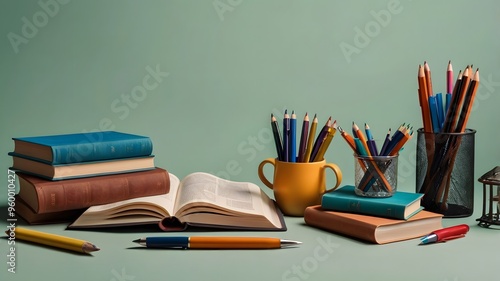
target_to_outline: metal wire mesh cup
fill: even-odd
[[[419,128],[417,140],[416,175],[416,192],[423,193],[422,205],[426,210],[442,214],[446,217],[467,217],[473,214],[474,190],[474,167],[475,135],[476,131],[472,129],[466,129],[464,133],[428,133]]]

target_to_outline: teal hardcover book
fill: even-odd
[[[322,200],[321,205],[323,209],[336,211],[356,213],[361,214],[406,220],[423,209],[420,204],[420,200],[424,194],[399,191],[395,192],[393,196],[384,198],[372,198],[359,196],[355,194],[353,185],[346,185],[332,192],[326,193],[322,196]]]
[[[101,131],[97,132],[81,133],[14,138],[14,151],[8,154],[14,156],[19,156],[54,165],[106,160],[137,157],[148,156],[152,154],[152,142],[149,137],[112,131]]]

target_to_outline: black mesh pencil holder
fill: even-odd
[[[472,129],[467,129],[462,133],[428,133],[419,128],[417,140],[416,173],[416,192],[423,193],[422,206],[429,211],[443,214],[446,217],[466,217],[471,216],[473,212],[474,194],[474,165],[475,135],[476,131]]]

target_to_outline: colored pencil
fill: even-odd
[[[360,139],[361,142],[364,147],[365,151],[367,152],[367,156],[371,156],[367,143],[367,141],[365,137],[357,125],[356,125],[354,121],[352,125],[354,136]]]
[[[452,94],[453,92],[453,70],[451,62],[451,59],[448,64],[447,70],[446,75],[447,73],[447,81],[446,83],[447,87],[447,91],[446,93]]]
[[[329,117],[322,129],[318,135],[313,146],[311,154],[309,161],[312,162],[314,162],[315,157],[318,152],[321,145],[326,138],[328,131],[331,126],[331,117]]]
[[[465,95],[465,96],[461,112],[459,116],[459,118],[455,132],[459,133],[463,133],[465,130],[467,122],[469,118],[473,103],[479,84],[479,69],[477,69],[470,83],[470,85]]]
[[[433,94],[433,88],[432,84],[431,73],[430,68],[427,62],[424,62],[424,69],[425,79],[427,94],[428,96],[432,96]]]
[[[440,129],[439,122],[438,111],[438,107],[436,99],[436,96],[429,96],[428,101],[429,99],[429,110],[431,114],[431,118],[433,131],[434,133],[438,133]]]
[[[279,128],[278,122],[274,115],[272,113],[271,116],[271,124],[277,152],[277,156],[278,160],[282,161],[283,159],[283,147],[281,134]]]
[[[390,142],[391,138],[391,128],[389,128],[385,138],[381,149],[380,150],[379,155],[384,155],[386,150],[387,150],[387,147]]]
[[[393,156],[399,153],[399,152],[406,143],[412,138],[413,132],[411,129],[407,128],[403,128],[402,135],[402,136],[400,139],[394,146],[388,154],[389,156]]]
[[[427,132],[432,132],[432,126],[430,113],[429,109],[428,98],[428,94],[426,81],[424,69],[420,64],[419,66],[418,76],[419,92],[419,98],[423,123],[424,131]]]
[[[380,155],[385,156],[391,155],[390,154],[392,150],[393,152],[394,147],[398,144],[401,139],[403,138],[405,129],[405,124],[401,124],[398,129],[391,137],[391,139],[384,152],[385,153]]]
[[[310,162],[310,158],[312,151],[313,145],[315,138],[316,134],[316,130],[318,122],[318,118],[317,118],[316,114],[315,114],[312,122],[308,137],[306,151],[304,155],[304,156],[303,162]]]
[[[449,112],[447,114],[443,128],[443,132],[455,132],[456,124],[460,108],[462,104],[470,81],[469,76],[469,66],[467,66],[464,71],[461,78],[460,85],[458,85],[456,89],[458,91],[452,95],[452,99]]]
[[[378,156],[378,151],[375,140],[374,139],[369,126],[366,122],[365,124],[365,130],[367,141],[367,145],[371,155],[374,156]]]
[[[288,162],[289,160],[289,152],[290,128],[290,118],[287,112],[287,110],[285,110],[283,121],[283,161]]]
[[[294,111],[293,110],[291,116],[290,121],[290,125],[289,144],[289,162],[296,162],[296,152],[297,154],[296,145],[296,132],[297,124],[296,115]]]
[[[18,239],[44,245],[58,248],[78,252],[85,253],[89,253],[100,250],[98,247],[91,243],[86,241],[74,238],[43,232],[25,228],[21,227],[15,227],[14,231],[8,230],[6,231],[7,235],[11,236],[15,236],[16,240]]]
[[[301,137],[299,145],[299,149],[297,162],[305,162],[304,159],[307,148],[308,137],[309,127],[309,117],[307,111],[304,117],[301,132]]]
[[[338,126],[337,125],[337,130],[339,131],[341,135],[351,148],[355,154],[356,153],[357,153],[356,145],[353,137],[343,130],[342,127]]]
[[[327,129],[327,133],[324,140],[323,140],[319,149],[313,160],[313,162],[322,161],[327,150],[336,132],[336,121],[334,121],[332,125]]]
[[[442,93],[438,93],[434,96],[436,97],[437,113],[438,124],[438,128],[437,132],[440,132],[442,129],[442,125],[443,127],[445,112],[444,114],[444,109],[443,98]]]

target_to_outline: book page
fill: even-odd
[[[133,211],[139,207],[141,207],[149,209],[151,205],[157,206],[161,212],[163,216],[172,215],[174,207],[175,199],[177,192],[179,184],[179,179],[174,175],[169,173],[170,181],[170,189],[169,193],[159,195],[143,197],[134,198],[117,202],[101,205],[92,206],[87,209],[83,214],[90,216],[98,214],[109,214],[122,213],[127,210],[131,210]]]
[[[230,181],[205,173],[198,172],[188,175],[182,180],[179,192],[175,205],[176,214],[180,209],[187,204],[192,203],[200,204],[201,203],[206,203],[219,206],[223,208],[245,213],[258,214],[262,214],[264,207],[262,203],[261,192],[260,188],[253,184],[245,182],[236,182]]]

